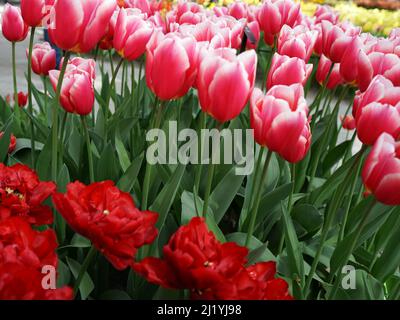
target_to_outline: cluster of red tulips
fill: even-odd
[[[163,0],[21,0],[21,7],[6,5],[2,19],[2,35],[12,43],[14,100],[3,101],[5,112],[1,111],[0,156],[8,166],[0,165],[0,299],[70,299],[79,293],[84,300],[93,290],[98,297],[110,286],[98,289],[88,275],[100,279],[107,270],[98,252],[118,271],[130,269],[125,297],[142,298],[152,291],[155,298],[163,295],[162,288],[175,289],[193,299],[299,299],[321,297],[320,290],[326,298],[340,298],[343,265],[355,262],[353,255],[363,247],[371,256],[357,277],[369,272],[383,283],[391,277],[394,298],[400,297],[400,279],[393,275],[400,262],[394,255],[384,250],[399,233],[398,206],[400,200],[400,30],[393,30],[389,38],[376,37],[347,22],[340,22],[337,14],[329,6],[320,6],[312,18],[302,15],[300,4],[289,0],[266,0],[258,6],[237,1],[227,7],[207,9],[196,3],[180,1],[171,6]],[[180,128],[253,129],[258,156],[253,174],[247,177],[234,177],[231,170],[210,164],[202,171],[202,165],[142,165],[146,147],[145,130],[161,128],[168,120],[177,120]],[[27,110],[18,92],[15,65],[16,43],[24,41],[29,32]],[[68,286],[44,290],[41,269],[48,265],[58,268],[60,273],[73,274],[75,280],[60,282]],[[64,52],[58,70],[56,51],[48,42],[34,44],[35,31],[46,22],[51,43]],[[351,139],[337,144],[341,128],[356,131]],[[43,79],[43,92],[32,84],[32,71]],[[314,77],[319,87],[313,102],[309,103]],[[364,146],[353,156],[353,144],[357,136]],[[97,89],[96,72],[101,69],[101,90]],[[121,93],[117,87],[118,72],[122,72]],[[345,115],[340,106],[351,97]],[[112,73],[105,70],[108,57]],[[387,241],[379,242],[386,229]],[[145,65],[145,82],[142,78],[143,60]],[[115,66],[113,53],[120,57]],[[44,203],[49,196],[54,205]],[[381,260],[390,259],[390,266]],[[139,77],[134,71],[139,65]]]

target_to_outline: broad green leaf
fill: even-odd
[[[94,284],[92,280],[87,272],[85,272],[80,285],[79,288],[82,300],[86,300],[86,299],[94,289]],[[73,259],[69,257],[66,257],[66,260],[69,267],[75,279],[77,278],[81,267],[80,263]]]
[[[132,163],[119,180],[117,184],[118,188],[125,192],[129,192],[131,191],[139,173],[144,158],[144,154],[142,153],[135,159],[134,159]]]

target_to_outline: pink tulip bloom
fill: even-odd
[[[388,79],[392,81],[395,86],[400,86],[400,59],[397,55],[393,54],[386,54],[379,52],[373,52],[368,55],[368,57],[373,69],[373,76],[378,75],[383,75]]]
[[[108,24],[107,28],[106,33],[100,41],[99,44],[99,48],[103,50],[110,50],[113,48],[113,44],[115,31],[115,27],[119,13],[119,7],[117,7],[117,8],[114,12]]]
[[[333,24],[337,24],[339,20],[339,14],[334,10],[333,10],[331,6],[327,5],[318,5],[316,10],[314,14],[315,20],[316,25],[324,20],[331,22]]]
[[[373,77],[373,68],[369,59],[359,38],[360,37],[355,36],[349,44],[346,50],[340,63],[340,73],[343,78],[347,83],[355,85],[362,91],[365,91],[371,81]]]
[[[323,55],[321,55],[315,77],[316,77],[317,82],[322,86],[325,82],[332,65],[332,62],[327,58]],[[340,85],[344,84],[344,81],[340,73],[340,64],[335,64],[332,70],[328,80],[326,84],[326,87],[331,90],[335,88]]]
[[[54,15],[55,22],[53,27],[49,29],[49,35],[53,43],[64,50],[81,53],[89,52],[94,48],[107,32],[107,28],[116,6],[115,0],[57,0],[54,7]]]
[[[392,82],[380,74],[373,79],[365,92],[357,91],[354,99],[353,112],[354,117],[357,118],[360,116],[364,107],[373,102],[378,102],[384,104],[388,104],[394,106],[400,101],[400,86],[394,86]]]
[[[148,86],[156,96],[162,100],[168,100],[180,98],[186,94],[196,79],[198,51],[195,38],[180,36],[178,34],[170,33],[166,35],[159,31],[155,31],[147,46],[146,61],[146,81]]]
[[[229,5],[228,8],[228,14],[233,17],[239,20],[244,18],[247,19],[248,13],[247,4],[240,1],[236,1]]]
[[[94,104],[94,95],[93,80],[89,73],[77,68],[70,70],[65,74],[61,90],[60,103],[65,110],[70,113],[75,113],[81,115],[86,115],[91,112]],[[53,70],[49,72],[50,81],[55,91],[56,89],[59,78],[60,71],[56,70]]]
[[[72,72],[77,73],[87,73],[92,80],[94,83],[94,81],[96,77],[96,62],[92,59],[86,59],[79,57],[74,57],[68,61],[66,72],[68,73]]]
[[[351,42],[353,38],[338,25],[334,25],[328,21],[325,20],[321,22],[321,47],[322,53],[334,63],[339,63],[342,59],[344,53]]]
[[[255,43],[251,43],[251,42],[248,38],[247,41],[246,48],[249,49],[255,49],[259,46],[258,45],[260,38],[260,29],[259,25],[257,21],[253,21],[247,24],[247,25],[250,30],[252,33],[255,39]]]
[[[43,76],[47,76],[50,70],[56,69],[56,51],[51,47],[49,43],[45,42],[40,44],[34,44],[32,52],[32,68],[33,72],[39,75]],[[27,58],[29,53],[27,48]]]
[[[114,48],[120,55],[130,61],[135,60],[145,53],[147,44],[150,39],[154,29],[152,25],[144,20],[144,18],[137,9],[120,9],[118,17],[115,27],[114,42]]]
[[[313,64],[306,64],[303,59],[297,58],[292,58],[275,53],[272,59],[271,67],[268,74],[267,81],[267,88],[269,89],[276,85],[289,85],[299,83],[304,86],[307,82],[313,68]]]
[[[372,193],[378,201],[388,205],[400,205],[400,143],[395,141],[395,140],[390,134],[383,133],[375,143],[365,162],[362,172],[362,179],[365,186],[367,195]]]
[[[307,63],[312,54],[317,37],[318,36],[317,31],[311,31],[307,30],[304,26],[300,25],[293,28],[286,25],[284,25],[280,33],[278,40],[278,54],[285,55],[291,57],[297,57],[304,60]]]
[[[308,109],[304,94],[303,87],[299,84],[295,84],[290,86],[277,85],[270,89],[265,96],[258,88],[254,89],[253,93],[250,100],[250,118],[251,128],[254,129],[254,136],[257,143],[268,148],[270,150],[276,152],[286,160],[292,163],[300,162],[305,156],[310,148],[311,140],[311,132],[308,117]]]
[[[356,125],[354,117],[351,115],[346,115],[345,117],[341,116],[340,118],[342,123],[342,127],[347,130],[351,131],[355,129],[356,127]]]
[[[254,86],[257,62],[257,56],[254,50],[246,51],[237,56],[234,50],[226,48],[221,49],[211,50],[204,57],[199,65],[197,84],[199,100],[202,110],[207,113],[220,122],[228,121],[239,115],[244,108],[248,101],[251,91]]]
[[[4,36],[8,41],[13,42],[18,42],[22,41],[26,38],[29,28],[25,23],[22,17],[20,8],[6,4],[3,12],[2,19],[2,31]]]
[[[290,0],[266,0],[261,6],[258,12],[258,16],[257,18],[260,25],[260,29],[264,32],[264,39],[267,44],[271,46],[274,44],[274,38],[279,35],[282,28],[285,24],[291,27],[293,27],[297,21],[298,17],[300,13],[300,4],[294,2]]]

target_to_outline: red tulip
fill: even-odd
[[[286,281],[279,278],[275,278],[276,272],[276,262],[261,262],[246,268],[243,268],[235,277],[230,280],[228,280],[211,290],[201,291],[194,291],[191,296],[192,299],[211,300],[293,300],[288,291],[288,285]]]
[[[332,62],[327,58],[323,55],[321,55],[315,77],[319,84],[323,85],[325,82],[332,64]],[[331,90],[342,84],[344,84],[344,81],[340,73],[340,64],[335,64],[329,77],[329,79],[327,83],[326,82],[326,87]]]
[[[316,25],[324,20],[331,22],[333,24],[337,24],[339,20],[339,14],[335,11],[333,10],[331,6],[327,5],[318,5],[316,10],[314,14],[315,20]]]
[[[19,92],[18,95],[18,106],[22,108],[22,107],[26,106],[28,99],[28,94],[22,93],[24,92]]]
[[[251,91],[254,86],[257,62],[257,56],[254,50],[246,51],[237,57],[233,49],[224,48],[209,51],[200,64],[198,72],[197,86],[199,99],[202,110],[210,115],[220,122],[224,122],[232,119],[239,115],[248,101]]]
[[[197,50],[195,38],[190,37],[185,37],[172,33],[164,35],[159,31],[155,31],[147,46],[146,67],[146,81],[148,86],[159,99],[164,100],[176,99],[185,95],[193,84],[196,78],[197,66]]]
[[[131,196],[127,193],[121,191],[110,181],[104,181],[86,186],[79,182],[69,183],[65,194],[57,193],[53,195],[53,201],[56,208],[61,214],[67,222],[75,231],[91,240],[93,244],[113,265],[117,270],[122,270],[133,264],[135,254],[138,248],[150,243],[157,237],[157,229],[154,227],[158,216],[155,212],[146,211],[142,212],[136,208]]]
[[[47,1],[45,0],[21,0],[21,10],[22,16],[26,24],[32,27],[37,27],[42,25],[42,22],[44,18],[47,13],[46,11],[46,7]]]
[[[39,75],[43,76],[47,76],[50,70],[56,69],[56,51],[51,47],[49,43],[45,42],[40,44],[34,44],[32,52],[32,68],[33,72]],[[27,51],[27,57],[28,55],[28,49]]]
[[[358,36],[352,38],[352,40],[345,51],[342,59],[340,62],[340,73],[344,80],[348,83],[356,85],[362,91],[366,90],[373,77],[373,69],[370,61]]]
[[[60,100],[61,105],[67,112],[74,113],[81,115],[86,115],[91,112],[94,104],[94,96],[93,79],[89,73],[82,69],[71,67],[74,68],[67,71],[64,76],[64,79],[62,84]],[[60,71],[56,70],[49,71],[50,80],[54,90],[56,90]]]
[[[74,52],[84,53],[92,50],[103,37],[106,33],[108,24],[116,6],[115,0],[57,0],[54,7],[54,15],[55,23],[53,27],[49,29],[49,34],[52,42],[62,49]]]
[[[388,205],[400,205],[400,143],[395,141],[395,140],[390,134],[383,133],[376,141],[372,149],[365,162],[362,173],[362,178],[368,194],[372,193],[378,201]]]
[[[37,225],[50,224],[53,220],[53,215],[50,207],[42,204],[55,191],[56,187],[53,182],[44,182],[40,181],[36,173],[28,167],[24,165],[18,164],[8,167],[0,163],[0,220],[5,220],[13,216],[17,216],[22,218],[31,224]]]
[[[128,60],[133,61],[145,53],[147,43],[148,43],[153,32],[153,26],[149,23],[145,21],[143,16],[138,10],[132,9],[120,9],[115,26],[115,31],[113,44],[115,49],[120,55]]]
[[[356,125],[354,117],[351,115],[346,115],[345,117],[341,116],[340,118],[342,123],[342,127],[347,130],[351,131],[355,129],[356,127]]]
[[[58,264],[58,258],[56,253],[57,243],[55,232],[51,229],[48,229],[44,231],[39,231],[32,229],[28,223],[19,217],[13,217],[0,222],[0,265],[8,263],[18,264],[24,266],[34,268],[41,272],[42,267],[46,265],[54,266],[56,269]]]
[[[300,3],[295,3],[290,0],[266,0],[261,6],[258,12],[258,16],[257,18],[260,25],[260,29],[264,32],[264,40],[268,45],[272,46],[274,42],[274,37],[278,36],[282,28],[285,24],[291,27],[295,25],[300,13]]]
[[[276,85],[289,85],[293,84],[298,83],[302,84],[303,86],[307,83],[308,79],[311,74],[313,66],[312,64],[306,64],[303,59],[297,58],[292,58],[275,53],[272,60],[271,67],[268,74],[267,81],[267,89],[271,88]]]
[[[16,146],[16,137],[12,134],[11,133],[10,139],[10,143],[8,149],[8,154],[10,154],[15,150]],[[0,134],[0,141],[3,138],[4,134],[5,133],[1,131]]]
[[[302,59],[306,62],[310,59],[317,37],[317,31],[313,31],[307,30],[304,26],[300,25],[293,28],[293,29],[286,25],[282,29],[279,36],[278,41],[278,50],[277,50],[280,55],[285,55],[291,57],[296,57]]]
[[[303,159],[309,149],[311,142],[311,135],[308,117],[308,109],[306,101],[304,97],[303,87],[299,84],[288,86],[278,85],[271,88],[265,96],[258,88],[254,89],[250,102],[250,119],[251,127],[254,131],[254,136],[257,143],[268,148],[272,151],[279,153],[285,159],[290,162],[295,163]]]
[[[26,38],[29,28],[25,23],[22,17],[20,8],[6,4],[3,12],[2,19],[2,31],[4,36],[8,41],[13,42],[18,42],[22,41]]]

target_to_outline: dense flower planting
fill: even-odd
[[[222,5],[186,1],[128,0],[21,0],[21,8],[6,4],[1,21],[3,36],[10,42],[13,94],[0,100],[0,299],[152,299],[263,300],[323,299],[400,299],[399,257],[397,246],[400,230],[400,29],[392,29],[386,38],[362,32],[361,28],[340,19],[338,13],[328,6],[319,6],[312,17],[305,15],[299,3],[291,0],[237,1]],[[18,85],[26,79],[17,79],[15,54],[30,36],[26,51],[28,93],[18,92]],[[35,33],[43,27],[49,32],[49,42],[34,43]],[[345,276],[352,285],[350,291],[342,285]],[[34,86],[32,77],[39,77],[44,85]],[[252,167],[244,174],[237,173],[244,166]],[[62,49],[62,59],[58,62],[56,49]],[[250,131],[252,135],[244,137],[240,133]]]

